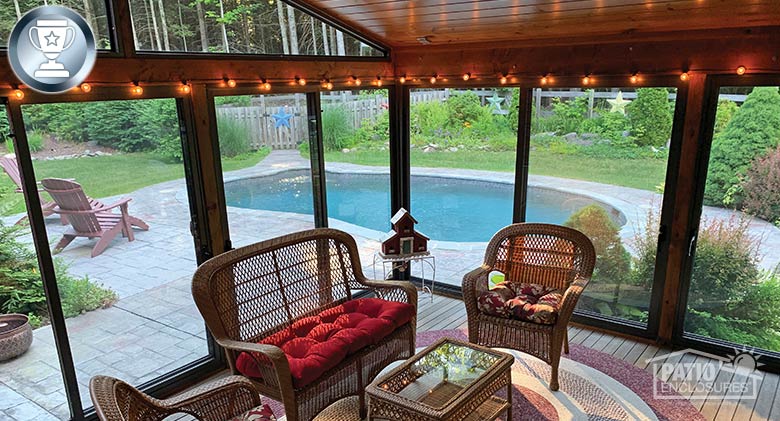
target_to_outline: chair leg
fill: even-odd
[[[149,230],[149,225],[145,223],[145,222],[138,218],[131,216],[128,215],[127,217],[129,221],[130,225],[137,227],[142,230],[147,231]]]
[[[558,374],[558,370],[559,366],[560,356],[558,358],[554,358],[551,364],[551,378],[550,382],[549,387],[551,391],[558,391],[559,389]]]
[[[566,329],[564,335],[564,353],[568,355],[569,353],[569,346],[568,329]]]
[[[103,233],[94,247],[91,256],[93,258],[99,255],[109,246],[112,241],[116,236],[122,229],[122,225],[123,224],[119,223],[111,229]]]
[[[54,249],[54,254],[58,253],[63,250],[66,246],[72,242],[76,237],[72,235],[65,234],[57,244]]]

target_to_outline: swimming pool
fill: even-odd
[[[512,222],[514,186],[506,183],[413,175],[411,179],[412,214],[419,222],[418,229],[433,240],[465,242],[487,242],[497,230]],[[328,172],[326,176],[327,184],[328,217],[384,233],[389,229],[390,210],[390,179],[388,174],[349,174]],[[311,180],[307,170],[291,170],[268,176],[241,179],[225,182],[226,204],[234,207],[306,214],[313,214]],[[590,197],[532,186],[528,192],[527,221],[561,224],[573,213],[585,206],[595,204],[605,207],[619,226],[625,222],[619,211]]]

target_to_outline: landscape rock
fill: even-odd
[[[566,142],[572,143],[578,139],[578,135],[576,132],[572,132],[564,135],[563,137]]]
[[[459,149],[456,147],[451,147],[447,149],[451,152],[457,152]]]
[[[348,153],[352,151],[348,148],[344,148],[340,151],[343,153]]]

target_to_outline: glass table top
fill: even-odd
[[[443,408],[460,395],[460,392],[472,385],[493,368],[502,360],[502,356],[496,353],[481,351],[470,346],[447,340],[421,355],[402,370],[377,385],[381,389],[438,410]]]

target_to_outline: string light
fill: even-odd
[[[263,78],[262,81],[261,88],[266,91],[270,91],[271,89],[271,84],[266,80],[268,79]]]
[[[87,93],[91,92],[92,90],[92,86],[88,83],[83,83],[79,85],[79,88],[82,92]]]
[[[324,84],[323,82],[323,87],[328,90],[332,90],[334,86],[332,82],[331,83],[329,79],[325,79]]]
[[[438,78],[438,76],[439,75],[435,74],[430,78],[430,83],[433,84],[435,84]]]
[[[357,86],[359,86],[363,83],[362,82],[359,78],[355,76],[351,76],[352,82]]]
[[[230,88],[235,88],[237,84],[235,80],[229,78],[225,78],[224,81],[225,85],[229,87]]]
[[[138,82],[134,82],[132,87],[131,89],[131,93],[135,95],[142,95],[143,93],[143,89]]]
[[[746,68],[745,66],[741,66],[741,65],[737,67],[736,72],[740,76],[745,74],[747,69]]]
[[[464,81],[468,81],[471,77],[471,73],[467,72],[468,73],[464,73],[462,77]]]
[[[630,81],[633,85],[634,84],[638,83],[639,79],[639,78],[636,72],[630,77]]]
[[[381,76],[377,75],[376,78],[376,83],[375,81],[376,86],[381,87],[383,84],[383,80],[382,82]]]
[[[589,75],[587,75],[582,78],[582,84],[585,85],[589,85],[591,81],[591,79]]]
[[[501,79],[500,77],[499,81],[501,84],[506,84],[508,80],[507,78],[507,74],[502,74]]]
[[[399,79],[399,81],[402,85],[403,84],[406,82],[406,75],[402,75]]]
[[[23,91],[17,88],[18,89],[14,89],[12,93],[13,97],[17,100],[21,100],[23,99],[25,95]]]
[[[306,81],[304,78],[301,78],[297,76],[295,77],[295,81],[298,85],[302,86],[305,86],[307,82]]]
[[[547,85],[549,82],[549,76],[547,75],[545,75],[541,78],[540,83],[543,85]]]
[[[680,75],[680,80],[685,82],[689,80],[689,74],[686,72],[682,72]]]
[[[191,91],[191,87],[186,81],[182,81],[182,83],[180,87],[179,86],[179,91],[184,94],[189,94]]]

